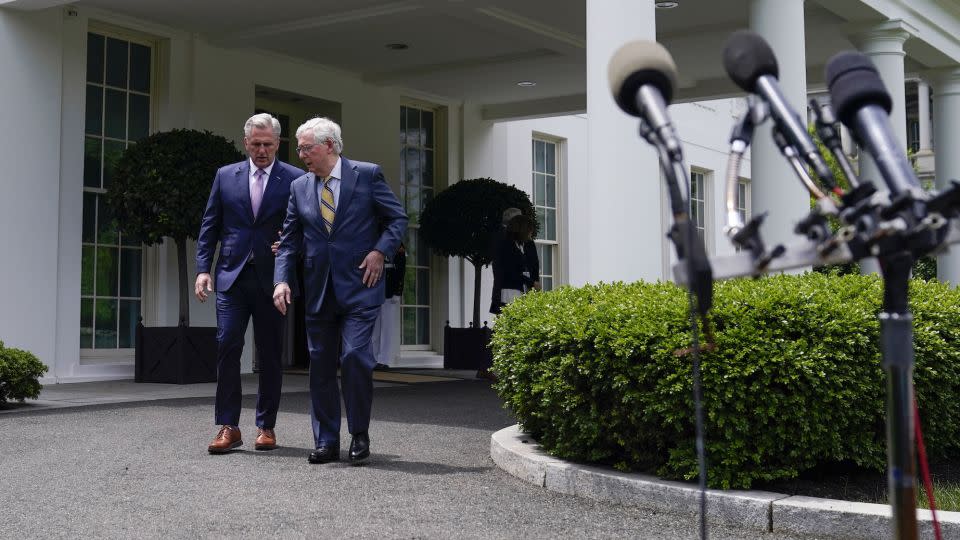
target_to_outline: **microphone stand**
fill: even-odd
[[[710,341],[712,333],[706,316],[712,306],[712,269],[702,241],[689,217],[689,200],[688,193],[689,181],[681,147],[669,147],[642,116],[639,131],[641,136],[657,150],[667,185],[673,219],[673,224],[668,235],[674,244],[679,260],[678,265],[684,265],[690,278],[688,284],[688,309],[692,340],[691,346],[693,390],[695,425],[695,444],[698,461],[700,500],[700,535],[703,540],[707,539],[707,485],[701,367],[700,358],[700,326],[696,320],[699,313],[703,328]]]
[[[711,262],[717,280],[808,266],[839,263],[876,255],[880,263],[884,285],[882,310],[879,314],[882,367],[887,375],[886,423],[889,494],[896,539],[913,540],[917,538],[913,373],[915,362],[913,342],[912,315],[909,310],[909,280],[915,259],[960,241],[960,181],[953,180],[949,188],[931,198],[916,189],[902,190],[891,200],[876,196],[873,184],[857,179],[840,149],[840,164],[848,174],[852,190],[844,194],[830,185],[832,191],[842,198],[839,210],[822,192],[817,205],[794,229],[808,238],[803,243],[788,247],[778,246],[769,254],[764,249],[759,232],[764,215],[757,216],[745,226],[736,211],[735,188],[740,160],[748,145],[756,116],[752,103],[750,109],[734,130],[727,176],[727,234],[738,248],[747,248],[750,252],[715,258]],[[776,141],[812,194],[818,194],[795,155],[791,156],[782,140]],[[820,136],[832,127],[832,115],[827,106],[815,106]],[[825,226],[825,214],[839,215],[847,225],[833,236]],[[673,269],[678,283],[688,283],[690,274],[689,265],[676,264]],[[837,138],[825,143],[836,155],[840,146]],[[774,139],[784,139],[774,129]]]

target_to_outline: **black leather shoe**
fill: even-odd
[[[308,458],[309,463],[314,464],[320,464],[338,461],[340,457],[340,451],[338,443],[337,445],[324,445],[311,452]]]
[[[366,462],[370,455],[369,446],[369,437],[367,432],[363,432],[353,435],[349,450],[349,459],[352,464],[360,464]]]

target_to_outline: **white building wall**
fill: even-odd
[[[58,303],[57,289],[59,239],[61,123],[61,77],[63,68],[60,35],[63,22],[60,10],[22,13],[0,10],[0,96],[4,105],[4,127],[0,132],[0,144],[6,157],[0,169],[0,282],[0,339],[8,346],[29,350],[48,366],[54,366],[57,357]]]

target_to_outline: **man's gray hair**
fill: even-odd
[[[281,132],[281,127],[279,121],[271,115],[267,113],[260,113],[249,118],[244,125],[244,137],[250,138],[253,128],[264,129],[272,129],[275,137],[279,139]]]
[[[308,120],[297,129],[296,136],[299,139],[304,133],[312,133],[315,144],[319,144],[325,141],[331,141],[335,152],[339,155],[342,153],[343,145],[340,126],[336,122],[324,117],[317,117]]]

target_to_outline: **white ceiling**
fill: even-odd
[[[78,0],[72,5],[89,6],[197,33],[202,38],[222,47],[263,49],[356,73],[370,82],[411,88],[433,95],[474,100],[487,105],[581,96],[585,95],[586,0],[274,0],[268,3],[258,0]],[[657,37],[674,55],[680,74],[679,99],[717,97],[736,92],[723,71],[719,54],[729,33],[748,25],[748,0],[679,0],[679,8],[657,11]],[[844,36],[851,21],[881,20],[881,15],[858,0],[818,0],[805,2],[808,69],[810,84],[818,84],[826,59],[835,52],[853,47]],[[14,7],[33,8],[65,2],[55,0],[0,0]],[[536,81],[535,87],[521,88],[515,83],[524,80]],[[389,50],[386,44],[405,43],[407,50]],[[930,52],[919,45],[916,50],[919,58]],[[921,65],[908,60],[908,70]]]

